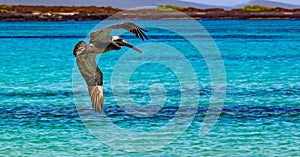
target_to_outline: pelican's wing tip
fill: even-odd
[[[77,57],[82,51],[87,44],[85,43],[87,42],[81,41],[77,43],[74,48],[73,53],[74,57]]]

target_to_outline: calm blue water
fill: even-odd
[[[80,109],[92,119],[98,116],[89,109],[89,98],[86,102],[78,103],[73,99],[77,93],[73,93],[74,70],[76,73],[75,59],[72,54],[74,45],[80,40],[84,40],[87,35],[100,21],[76,22],[0,22],[0,74],[0,156],[78,156],[215,156],[300,156],[300,76],[300,21],[228,21],[198,21],[203,25],[213,38],[222,56],[226,70],[227,87],[224,107],[219,119],[210,132],[204,137],[199,138],[198,134],[211,96],[211,78],[207,67],[201,55],[192,47],[188,41],[180,36],[168,31],[147,27],[150,40],[144,43],[126,32],[122,37],[134,45],[153,43],[159,43],[169,45],[179,50],[193,68],[197,78],[199,88],[188,90],[183,92],[199,93],[199,107],[193,121],[180,137],[159,149],[146,152],[127,152],[113,148],[92,134],[83,122],[77,111],[76,106],[87,106]],[[164,107],[156,114],[146,117],[133,116],[123,111],[117,104],[111,84],[111,77],[118,61],[128,49],[103,54],[99,60],[99,64],[104,74],[104,81],[105,103],[104,113],[115,125],[133,132],[144,132],[156,130],[170,122],[174,117],[179,105],[181,93],[179,80],[169,67],[155,63],[147,63],[140,66],[131,74],[129,84],[129,93],[132,100],[142,106],[150,105],[151,95],[151,85],[158,83],[164,86],[165,100]],[[149,26],[153,24],[173,25],[178,29],[190,32],[191,28],[183,28],[180,24],[186,21],[138,21],[142,26],[144,22]],[[154,47],[141,46],[139,47],[147,53],[161,53]],[[128,106],[132,105],[126,99],[122,99],[127,93],[120,93],[116,95]],[[134,53],[133,57],[128,62],[139,60],[144,56]],[[148,141],[139,141],[145,145],[152,145],[150,137]],[[162,59],[176,62],[176,56]],[[108,130],[107,136],[112,135],[116,130]],[[81,92],[86,92],[83,81]],[[187,108],[186,113],[196,110]],[[181,115],[184,120],[188,115]]]

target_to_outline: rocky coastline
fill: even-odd
[[[182,16],[182,14],[178,14],[178,11],[195,19],[200,20],[300,20],[300,9],[292,9],[292,10],[280,8],[271,9],[264,11],[248,11],[241,9],[226,10],[218,8],[212,9],[183,8],[181,8],[176,11],[168,11],[153,9],[134,10],[124,11],[120,9],[116,8],[108,7],[73,7],[45,6],[6,6],[2,5],[0,8],[0,21],[75,21],[98,20],[103,20],[108,18],[118,20],[158,20],[181,19],[186,19],[186,16]],[[115,14],[119,14],[117,16],[110,17]]]

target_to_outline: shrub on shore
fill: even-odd
[[[246,6],[242,9],[245,11],[251,11],[255,12],[268,11],[272,10],[272,7],[268,6],[253,5],[252,6],[248,5],[249,6]]]
[[[182,6],[180,6],[167,5],[163,6],[165,5],[160,5],[155,9],[162,11],[167,11],[182,10],[186,8]]]

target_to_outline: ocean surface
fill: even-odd
[[[196,28],[185,27],[186,21],[134,21],[147,30],[148,40],[144,42],[123,31],[121,37],[144,51],[144,56],[126,48],[103,54],[96,59],[104,75],[104,93],[105,97],[104,112],[99,116],[91,108],[85,84],[78,71],[72,51],[78,41],[87,40],[86,36],[96,27],[102,27],[102,21],[68,22],[0,22],[0,156],[198,156],[300,156],[300,21],[245,21],[233,20],[217,21],[198,21],[206,30],[197,35]],[[198,38],[202,38],[200,46],[215,45],[206,49],[212,54],[221,54],[221,58],[216,58],[225,69],[225,78],[218,78],[226,81],[226,95],[223,108],[212,112],[217,118],[216,122],[211,122],[213,128],[204,136],[199,136],[213,92],[213,81],[210,69],[218,73],[219,66],[207,66],[206,57],[192,45]],[[172,26],[177,32],[155,27],[160,25]],[[166,126],[173,129],[159,132]],[[208,61],[214,61],[214,55]],[[139,66],[133,66],[138,60]],[[121,90],[125,86],[127,90]],[[113,23],[118,21],[107,21]]]

